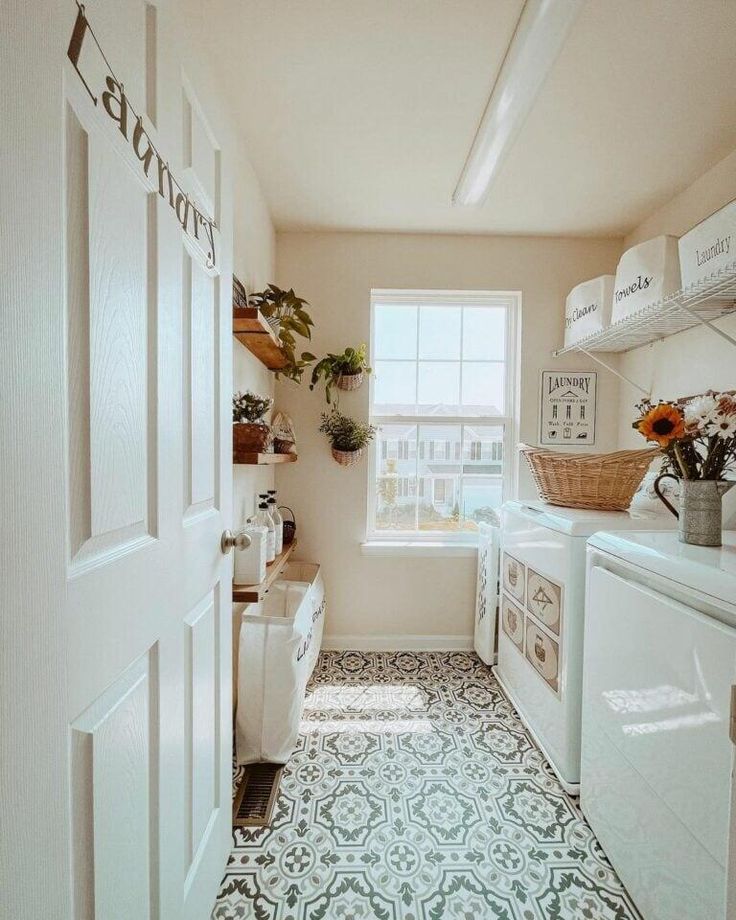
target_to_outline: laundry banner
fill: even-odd
[[[597,391],[597,373],[581,371],[542,371],[540,419],[540,445],[555,445],[560,444],[568,446],[595,444],[596,403]]]
[[[67,56],[94,106],[104,115],[114,132],[127,147],[128,158],[143,173],[148,185],[167,201],[193,250],[202,260],[210,272],[216,272],[219,245],[216,222],[199,207],[172,173],[168,161],[156,147],[151,138],[151,130],[147,130],[125,91],[125,84],[115,73],[90,24],[83,5],[79,5],[67,52]]]

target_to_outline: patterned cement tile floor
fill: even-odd
[[[514,920],[636,920],[639,916],[574,801],[566,796],[490,672],[475,655],[462,653],[392,653],[328,652],[321,655],[308,690],[299,747],[285,770],[271,828],[235,830],[234,844],[213,916],[218,920]]]

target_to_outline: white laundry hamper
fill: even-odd
[[[239,764],[262,762],[282,764],[287,762],[297,744],[306,686],[319,654],[325,608],[323,584],[318,564],[294,563],[286,567],[285,577],[275,582],[262,601],[247,605],[243,611],[239,639],[238,670],[238,701],[235,723],[236,759]]]
[[[478,559],[474,637],[474,649],[483,662],[491,667],[495,662],[496,650],[496,633],[500,548],[500,522],[497,517],[494,523],[478,523]]]

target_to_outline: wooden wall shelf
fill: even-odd
[[[233,306],[233,335],[270,370],[281,370],[286,366],[287,360],[275,334],[258,309],[247,307],[239,307]]]
[[[244,465],[267,465],[296,462],[298,458],[296,454],[260,453],[254,453],[248,452],[240,453],[234,452],[233,459],[233,464]]]
[[[267,568],[267,575],[262,583],[255,585],[241,585],[233,583],[233,592],[232,596],[233,602],[240,602],[249,603],[261,601],[267,592],[281,573],[292,555],[297,544],[295,539],[283,551]]]

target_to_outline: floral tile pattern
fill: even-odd
[[[321,655],[307,693],[299,746],[283,773],[271,827],[235,830],[233,848],[213,915],[214,920],[523,920],[641,920],[574,801],[562,790],[487,667],[475,655],[463,653],[408,653],[326,652]]]

